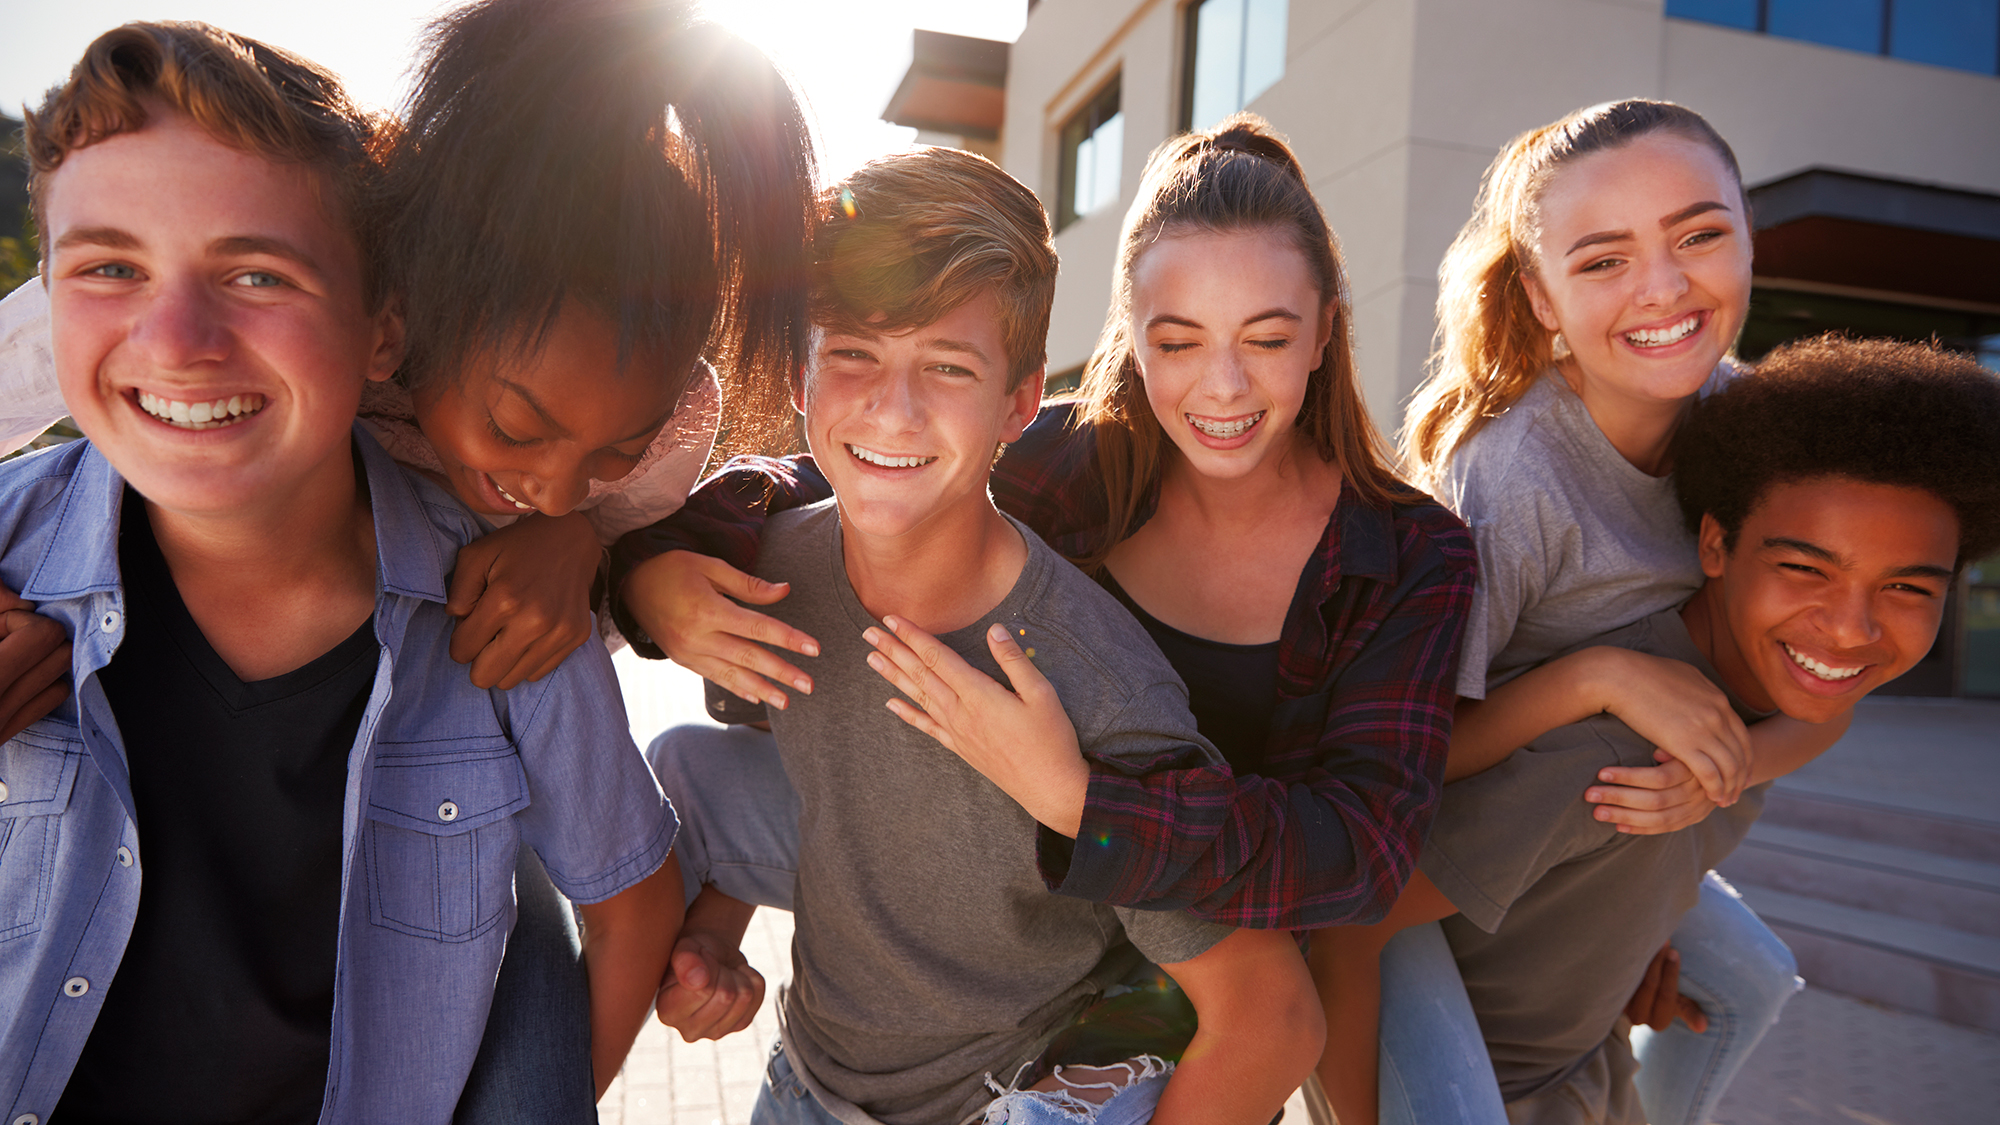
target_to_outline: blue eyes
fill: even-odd
[[[233,284],[251,288],[268,288],[277,287],[283,284],[282,280],[277,275],[262,271],[251,271],[237,277]]]
[[[119,263],[111,263],[92,268],[89,272],[94,275],[115,280],[131,280],[137,278],[137,271],[130,265]]]

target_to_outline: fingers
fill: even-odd
[[[1033,662],[1033,648],[1024,649],[1007,627],[997,622],[988,629],[986,637],[989,649],[1013,688],[1024,700],[1032,702],[1045,693],[1053,693],[1052,687]],[[1024,636],[1027,630],[1023,629],[1019,633]]]
[[[686,1042],[726,1036],[749,1026],[765,995],[763,977],[736,955],[726,965],[692,943],[682,943],[671,959],[672,976],[656,999],[655,1012],[661,1022],[676,1029]]]
[[[0,587],[0,613],[15,610],[33,610],[34,604],[24,600],[15,592],[4,587]]]
[[[1649,962],[1638,987],[1626,1005],[1626,1016],[1636,1025],[1651,1025],[1661,988],[1661,983],[1665,968],[1665,955],[1669,947],[1663,947]]]
[[[1717,761],[1706,752],[1671,748],[1665,748],[1690,771],[1708,797],[1717,804],[1726,806],[1729,802],[1729,786]]]
[[[952,725],[959,700],[959,691],[941,673],[972,669],[961,658],[923,631],[891,615],[883,620],[886,629],[872,627],[864,631],[863,638],[877,650],[866,657],[869,665],[930,716]]]
[[[0,614],[0,721],[8,738],[53,709],[68,693],[72,649],[61,623],[25,610],[10,610]]]
[[[9,717],[0,718],[0,742],[5,742],[21,732],[34,722],[46,716],[68,696],[70,688],[68,680],[64,679],[48,687],[30,699]],[[0,709],[0,716],[7,716],[6,712]],[[65,652],[64,659],[65,666],[68,658]]]
[[[490,580],[490,570],[494,555],[489,536],[462,547],[458,553],[449,582],[446,611],[453,616],[464,617],[472,612]]]
[[[789,594],[789,584],[771,582],[743,571],[721,560],[706,556],[693,555],[698,569],[718,591],[738,601],[761,605],[773,604]]]
[[[1677,995],[1678,1015],[1697,1034],[1706,1033],[1709,1021],[1705,1011],[1696,1001],[1683,995]]]

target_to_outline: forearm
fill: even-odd
[[[1484,700],[1459,699],[1444,777],[1446,784],[1482,772],[1504,761],[1510,754],[1551,730],[1580,721],[1604,710],[1595,663],[1612,650],[1593,648],[1549,661],[1492,690]]]
[[[670,856],[660,869],[640,883],[603,902],[581,906],[584,925],[583,955],[589,982],[591,1006],[591,1054],[596,1093],[600,1098],[617,1074],[652,1007],[666,974],[673,945],[682,921],[684,895],[678,862]]]
[[[1793,772],[1829,749],[1846,733],[1852,718],[1852,709],[1827,722],[1818,724],[1803,722],[1781,714],[1772,716],[1750,726],[1749,733],[1752,749],[1752,765],[1749,784],[1759,784]]]

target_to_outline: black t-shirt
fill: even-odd
[[[1280,641],[1251,645],[1230,644],[1190,635],[1158,620],[1131,598],[1106,568],[1098,579],[1137,619],[1187,686],[1190,708],[1201,734],[1210,740],[1234,768],[1254,773],[1263,753],[1277,699]]]
[[[53,1120],[73,1125],[106,1123],[311,1122],[318,1118],[327,1075],[340,901],[343,802],[348,757],[372,686],[379,649],[370,620],[328,653],[289,673],[250,683],[240,681],[206,641],[183,603],[154,538],[143,502],[127,489],[119,557],[125,590],[126,636],[100,678],[127,750],[144,879],[133,934]]]

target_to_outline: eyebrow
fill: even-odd
[[[296,245],[283,240],[266,236],[240,235],[217,239],[209,244],[208,251],[213,256],[231,256],[255,254],[282,258],[295,263],[312,272],[319,272],[319,265],[312,256]]]
[[[1663,231],[1698,215],[1717,210],[1728,211],[1730,207],[1718,201],[1702,201],[1665,216],[1658,223]],[[1580,239],[1566,251],[1565,257],[1590,246],[1634,238],[1632,230],[1622,229],[1589,234]]]
[[[1273,307],[1245,318],[1242,322],[1242,326],[1247,326],[1267,320],[1278,319],[1294,322],[1303,322],[1303,318],[1298,314],[1284,307]],[[1174,314],[1162,314],[1147,321],[1145,328],[1149,330],[1158,326],[1172,325],[1196,329],[1203,329],[1204,325],[1190,318]]]
[[[58,251],[77,246],[87,245],[126,250],[138,248],[141,244],[138,238],[129,232],[117,228],[105,227],[83,227],[66,230],[55,242],[53,248]]]
[[[1832,551],[1811,542],[1784,537],[1769,537],[1762,542],[1767,549],[1789,550],[1837,566],[1847,566],[1846,561]],[[1887,576],[1896,578],[1915,577],[1929,578],[1948,581],[1956,576],[1954,571],[1950,568],[1926,564],[1914,564],[1896,568],[1888,572]]]
[[[980,348],[971,342],[942,338],[931,338],[922,342],[925,348],[972,356],[982,363],[992,363],[990,357]]]
[[[494,380],[524,401],[557,436],[567,438],[573,436],[540,402],[528,388],[520,384],[496,375]],[[616,445],[646,437],[663,427],[671,419],[673,411],[670,407],[668,412],[625,437],[615,439],[609,444]]]

